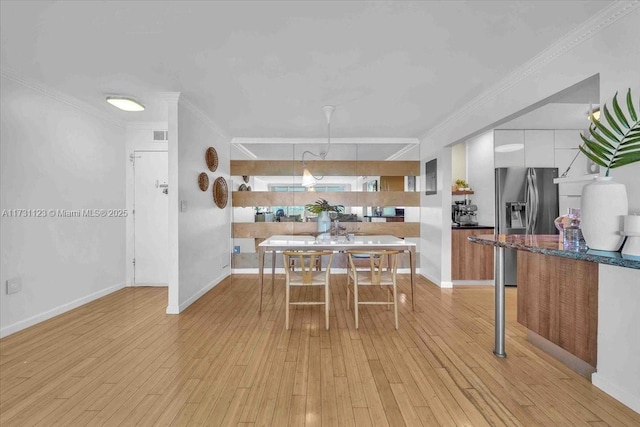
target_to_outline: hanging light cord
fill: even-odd
[[[322,160],[326,160],[325,159],[330,149],[331,140],[330,121],[330,114],[327,118],[327,148],[325,152],[321,152],[320,154],[316,154],[308,150],[303,152],[302,157],[302,162],[303,170],[308,168],[305,161],[305,155],[309,154],[313,156]],[[324,176],[317,177],[309,171],[312,177],[317,180],[323,180]]]

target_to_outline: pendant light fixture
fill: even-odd
[[[305,161],[305,156],[310,155],[318,158],[324,161],[330,149],[331,140],[330,125],[331,118],[336,106],[328,105],[321,107],[324,113],[327,121],[327,148],[319,154],[316,154],[308,150],[303,152],[302,157],[302,165],[303,169],[302,186],[307,187],[313,187],[318,180],[322,180],[324,176],[314,176],[309,170]]]

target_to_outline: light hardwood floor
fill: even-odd
[[[273,296],[267,281],[264,312],[258,313],[257,275],[232,275],[179,315],[165,315],[167,292],[162,288],[128,288],[0,340],[0,426],[162,425],[323,426],[354,425],[389,426],[463,426],[507,425],[640,426],[640,415],[628,409],[549,356],[525,342],[525,329],[515,322],[516,289],[507,289],[507,359],[493,357],[493,290],[489,286],[440,289],[422,278],[418,278],[416,312],[410,310],[410,299],[400,295],[400,330],[394,330],[392,312],[376,305],[361,308],[360,329],[355,331],[352,312],[346,309],[346,275],[333,275],[330,331],[325,331],[321,306],[293,308],[292,329],[285,331],[283,277],[278,275]],[[401,276],[400,291],[409,295],[408,276]]]

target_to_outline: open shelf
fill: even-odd
[[[458,190],[456,191],[452,191],[452,195],[470,195],[474,194],[474,191],[472,190],[468,190],[462,191]]]

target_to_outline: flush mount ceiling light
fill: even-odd
[[[145,109],[144,105],[135,99],[131,97],[121,96],[107,96],[106,99],[108,103],[124,111],[133,112],[142,111]]]
[[[524,144],[520,143],[514,143],[510,144],[506,144],[498,146],[495,147],[495,152],[505,153],[508,152],[512,152],[520,150],[524,148]]]
[[[310,151],[304,151],[302,155],[302,163],[303,171],[302,186],[307,187],[311,187],[316,184],[317,180],[323,179],[323,176],[315,177],[309,170],[305,161],[305,155],[311,155],[320,159],[325,160],[330,148],[330,120],[333,113],[335,109],[335,106],[328,105],[321,107],[324,113],[327,121],[327,148],[319,154],[316,154]]]

